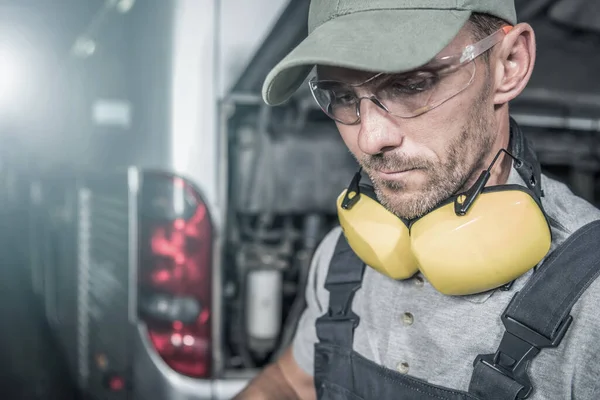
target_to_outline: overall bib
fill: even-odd
[[[503,400],[524,399],[531,395],[534,385],[543,385],[543,382],[530,382],[527,372],[528,366],[541,349],[558,346],[569,328],[572,318],[569,314],[574,304],[600,272],[600,247],[596,245],[600,232],[600,221],[595,221],[581,228],[556,249],[534,273],[524,288],[515,295],[501,317],[506,330],[495,354],[479,355],[473,362],[474,367],[468,392],[433,385],[421,380],[383,367],[365,358],[353,350],[354,331],[360,322],[360,317],[353,312],[351,307],[354,294],[361,286],[365,266],[351,249],[343,234],[338,241],[324,286],[330,292],[329,311],[317,320],[316,328],[319,341],[315,346],[314,377],[318,400],[384,400],[399,399],[422,400],[463,400],[468,399]]]

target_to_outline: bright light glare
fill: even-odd
[[[10,106],[11,100],[13,100],[20,95],[19,91],[23,83],[22,78],[23,66],[20,65],[18,53],[14,49],[7,45],[0,42],[0,107]]]

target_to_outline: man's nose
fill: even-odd
[[[393,116],[369,99],[362,99],[360,106],[360,129],[358,137],[358,145],[361,151],[366,154],[373,155],[392,150],[400,146],[403,140],[403,136],[399,131],[398,126],[394,123]]]

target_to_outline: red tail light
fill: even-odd
[[[140,231],[139,294],[138,302],[140,318],[146,322],[152,344],[157,352],[170,367],[181,374],[201,378],[211,376],[211,287],[212,227],[207,208],[200,195],[190,184],[180,178],[164,175],[147,174],[143,177],[139,207],[140,213]]]

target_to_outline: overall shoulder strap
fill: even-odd
[[[572,321],[571,310],[581,295],[600,274],[600,247],[597,242],[600,235],[600,221],[595,221],[583,227],[573,234],[549,256],[539,269],[534,273],[525,287],[515,295],[502,316],[502,321],[506,329],[496,354],[479,355],[475,361],[469,392],[482,399],[501,400],[525,399],[531,395],[533,388],[527,373],[528,366],[541,349],[557,347],[565,335]]]
[[[353,312],[351,306],[355,292],[361,287],[363,275],[365,270],[365,265],[354,253],[343,234],[341,234],[332,258],[324,286],[330,293],[328,312],[316,320],[316,331],[320,342],[346,347],[352,349],[354,330],[359,322],[359,316]]]

